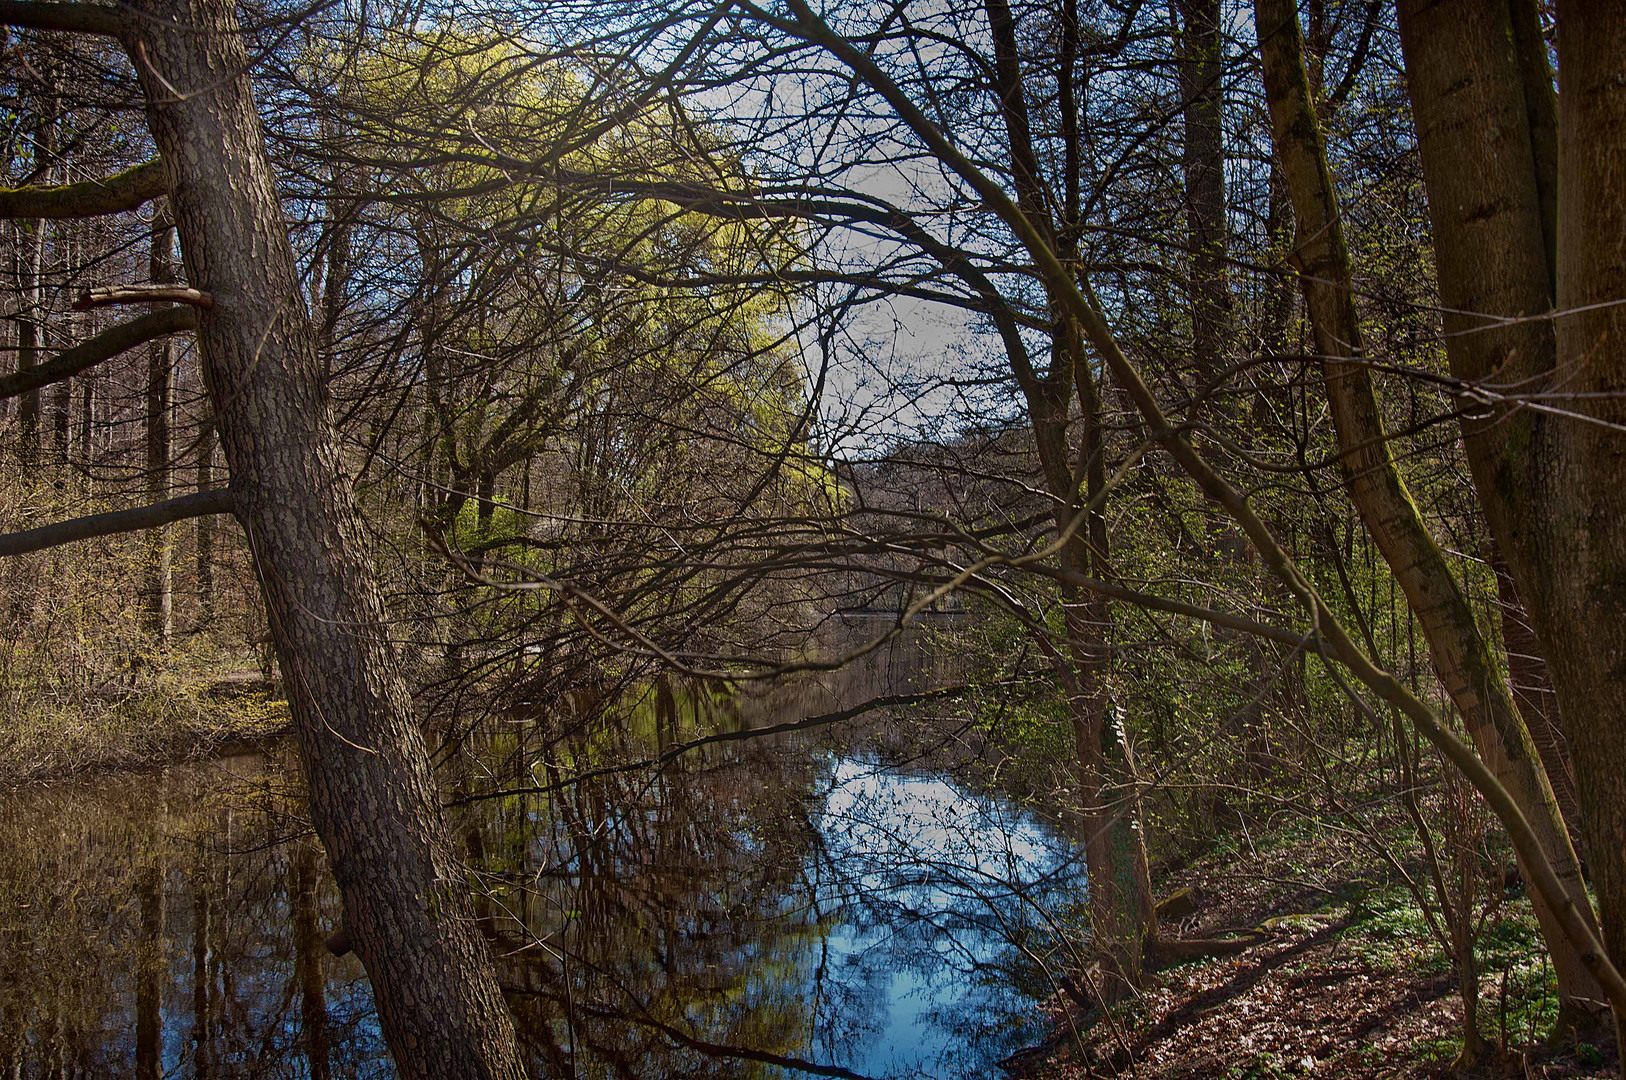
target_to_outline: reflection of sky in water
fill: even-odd
[[[825,849],[815,861],[825,898],[840,914],[828,935],[832,989],[814,985],[813,991],[866,1000],[869,1022],[856,1032],[837,1015],[828,1017],[816,1041],[816,1056],[868,1075],[958,1076],[986,1072],[994,1060],[1032,1038],[1033,999],[1010,984],[1005,967],[1015,940],[1043,924],[1043,907],[1073,875],[1070,847],[1052,831],[999,798],[974,798],[941,777],[896,774],[857,759],[836,762],[818,825]]]
[[[1038,905],[1083,878],[1065,840],[1003,799],[972,797],[936,776],[899,774],[853,759],[833,759],[789,791],[811,796],[800,832],[744,807],[744,763],[698,787],[679,781],[634,809],[605,799],[595,832],[602,847],[589,872],[540,804],[518,808],[507,833],[493,817],[487,841],[508,838],[564,873],[535,898],[532,927],[544,933],[589,893],[599,899],[594,915],[571,914],[617,987],[644,975],[639,995],[700,1038],[749,1046],[770,1038],[781,1052],[873,1076],[986,1076],[997,1059],[1040,1034],[1026,1027],[1034,1010],[1009,941],[1045,937]],[[7,1027],[30,1045],[16,1076],[45,1076],[55,1040],[92,1075],[129,1076],[135,1071],[138,984],[149,985],[159,1016],[156,1073],[309,1077],[313,1012],[325,1030],[326,1063],[334,1077],[392,1076],[359,964],[327,955],[320,938],[338,922],[338,900],[313,848],[298,853],[247,816],[197,802],[221,780],[205,768],[6,800],[14,828],[0,842],[0,1060],[10,1057]],[[773,1067],[687,1057],[663,1037],[607,1014],[600,1048],[625,1042],[636,1076],[772,1076]],[[712,821],[724,835],[751,838],[729,855],[725,844],[675,845],[699,821]],[[577,991],[619,1002],[578,965],[570,975]],[[581,1076],[604,1074],[584,1050]],[[302,979],[301,964],[321,971],[314,986]],[[37,894],[46,882],[64,891],[54,898]]]

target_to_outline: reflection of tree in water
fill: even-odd
[[[900,997],[914,1030],[913,1062],[944,1077],[986,1072],[993,1058],[1016,1048],[1032,1019],[1032,1002],[1055,991],[1045,973],[1048,957],[1077,945],[1075,921],[1083,906],[1082,866],[1073,850],[1050,828],[1000,798],[975,798],[937,775],[901,773],[863,759],[838,760],[827,783],[818,824],[823,841],[820,851],[831,894],[840,898],[846,962],[864,977],[888,980],[896,1011]],[[869,1060],[885,1060],[885,1047],[878,1047]],[[833,1049],[841,1044],[833,1035],[825,1040]]]
[[[1032,997],[1011,993],[1014,954],[1027,978],[1033,965],[1008,940],[1041,948],[1046,928],[1031,912],[1070,876],[1048,835],[1030,821],[1002,816],[1001,803],[970,800],[940,779],[892,777],[866,793],[856,764],[749,742],[680,757],[659,773],[602,773],[541,798],[518,796],[483,804],[467,830],[470,854],[493,888],[480,914],[498,946],[526,1041],[549,1071],[586,1076],[708,1076],[781,1075],[776,1057],[886,1069],[894,1057],[884,1044],[855,1055],[853,1047],[886,1042],[896,997],[918,990],[917,1018],[937,1025],[933,1055],[950,1073],[988,1064],[988,1029],[1000,1026],[999,1005],[1027,1016]],[[684,740],[705,703],[667,688],[596,734],[556,745],[536,776],[545,788]],[[958,1053],[957,1038],[975,1042]]]
[[[812,1021],[802,993],[806,972],[818,964],[815,914],[805,911],[804,866],[814,838],[804,803],[815,773],[805,754],[783,754],[749,743],[744,749],[683,756],[652,778],[646,773],[613,774],[566,786],[543,803],[519,797],[488,805],[470,850],[501,883],[484,912],[506,956],[502,964],[527,1043],[555,1070],[566,1075],[573,1048],[577,1076],[744,1076],[776,1073],[767,1063],[720,1053],[727,1046],[769,1056],[805,1053]],[[597,733],[560,746],[542,769],[548,783],[590,771],[610,761],[641,759],[656,745],[688,737],[699,718],[693,696],[667,688]]]
[[[737,741],[678,756],[663,769],[614,772],[707,732],[757,726],[851,705],[854,687],[841,684],[734,696],[660,683],[612,715],[562,734],[530,721],[447,762],[453,796],[510,788],[558,788],[472,801],[453,812],[477,886],[476,916],[502,957],[502,974],[539,1074],[583,1077],[763,1077],[798,1074],[793,1059],[877,1075],[922,1061],[921,1053],[887,1054],[889,1044],[936,1023],[932,1058],[941,1076],[985,1071],[991,1055],[976,1043],[1014,971],[1001,936],[1034,937],[1019,897],[1002,881],[1020,866],[1025,821],[992,818],[1002,804],[973,801],[932,777],[884,774],[804,742]],[[207,765],[6,795],[0,825],[0,1075],[33,1078],[77,1072],[117,1077],[391,1076],[359,965],[324,948],[340,909],[319,850],[303,835],[297,779],[281,759],[250,756]],[[954,990],[900,1006],[913,987],[934,991]]]
[[[338,902],[307,843],[282,843],[291,823],[282,798],[229,780],[234,766],[258,775],[266,763],[248,758],[212,766],[145,775],[101,777],[92,784],[8,794],[0,832],[0,1072],[23,1078],[59,1075],[249,1077],[387,1074],[359,965],[327,957],[312,929],[330,921]]]

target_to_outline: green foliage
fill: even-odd
[[[1441,974],[1450,970],[1450,959],[1443,954],[1429,932],[1424,915],[1404,889],[1391,888],[1363,897],[1356,909],[1359,918],[1353,918],[1343,932],[1350,942],[1350,949],[1380,971],[1406,970],[1422,974]]]

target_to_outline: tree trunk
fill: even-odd
[[[1111,609],[1106,597],[1069,588],[1063,591],[1073,682],[1068,688],[1089,884],[1089,911],[1095,951],[1109,984],[1100,988],[1110,1000],[1142,985],[1146,946],[1157,939],[1157,929],[1138,788],[1129,759],[1126,735],[1112,709],[1108,680],[1111,664]],[[1095,503],[1105,489],[1106,477],[1099,397],[1083,346],[1069,324],[1063,324],[1062,343],[1074,358],[1074,382],[1081,409],[1078,457],[1084,465],[1084,506],[1073,505],[1069,514],[1087,513],[1085,526],[1068,545],[1064,557],[1072,570],[1104,580],[1111,575],[1106,518]],[[1071,522],[1058,518],[1058,528],[1064,531]]]
[[[1626,741],[1626,444],[1615,426],[1626,416],[1619,399],[1626,377],[1620,341],[1626,327],[1618,301],[1626,294],[1626,223],[1617,188],[1626,162],[1626,100],[1618,80],[1619,55],[1626,44],[1626,14],[1615,4],[1561,6],[1560,62],[1565,108],[1559,112],[1537,8],[1531,0],[1491,6],[1406,0],[1399,5],[1401,38],[1428,193],[1448,357],[1453,375],[1483,386],[1484,407],[1462,420],[1469,464],[1494,537],[1546,654],[1573,760],[1584,844],[1589,853],[1605,946],[1612,959],[1626,956]]]
[[[200,314],[198,339],[240,519],[247,533],[282,669],[309,787],[313,823],[326,848],[344,900],[346,929],[372,981],[381,1027],[403,1077],[525,1077],[525,1072],[491,958],[471,922],[465,876],[445,835],[438,795],[405,680],[387,634],[385,614],[342,463],[310,318],[305,309],[248,79],[248,62],[230,0],[145,0],[125,31],[154,139],[169,172],[170,197],[190,285],[213,294],[213,305]]]
[[[1290,0],[1259,0],[1255,8],[1267,96],[1278,154],[1296,212],[1298,244],[1295,257],[1318,352],[1324,356],[1324,382],[1336,429],[1347,490],[1417,617],[1441,681],[1461,715],[1478,753],[1518,803],[1576,908],[1590,916],[1590,904],[1577,860],[1546,774],[1499,664],[1478,628],[1472,610],[1439,547],[1425,525],[1393,459],[1369,371],[1366,366],[1334,186],[1310,92],[1295,9]],[[1557,915],[1537,894],[1530,895],[1553,960],[1562,1003],[1599,999],[1602,992],[1563,930]]]
[[[1221,12],[1218,0],[1181,0],[1183,24],[1180,65],[1180,90],[1184,119],[1183,160],[1190,283],[1191,316],[1194,369],[1200,385],[1207,386],[1221,366],[1230,333],[1232,301],[1227,262],[1229,233],[1226,212],[1223,140],[1223,108]]]
[[[1143,833],[1136,812],[1138,793],[1122,755],[1121,733],[1110,720],[1106,676],[1109,664],[1110,607],[1103,597],[1063,592],[1067,635],[1064,679],[1067,683],[1089,884],[1093,946],[1110,985],[1102,989],[1111,997],[1141,984],[1144,940],[1155,928]],[[1031,369],[1029,358],[1014,335],[1006,336],[1010,362],[1022,390],[1046,487],[1057,500],[1057,535],[1070,528],[1075,514],[1087,512],[1077,498],[1067,442],[1070,398],[1076,391],[1083,414],[1077,459],[1086,503],[1103,492],[1105,481],[1098,398],[1080,330],[1051,285],[1051,361],[1042,377]],[[1050,251],[1070,260],[1077,256],[1073,240],[1061,240],[1042,183],[1044,169],[1034,149],[1015,16],[1006,0],[985,0],[984,7],[994,47],[993,83],[1010,146],[1016,199]],[[1106,522],[1097,506],[1060,556],[1069,569],[1105,575],[1107,554]],[[1079,152],[1077,124],[1064,119],[1063,199],[1069,215],[1076,214]],[[1065,18],[1060,88],[1064,99],[1071,101],[1077,26],[1070,9]]]
[[[196,628],[204,628],[213,621],[215,602],[214,563],[214,521],[206,514],[196,520],[194,544],[195,584],[197,603]],[[202,491],[210,490],[214,483],[214,458],[216,435],[213,429],[212,413],[205,413],[204,430],[200,433],[197,451],[196,472],[197,490]]]
[[[1620,69],[1626,50],[1626,11],[1620,4],[1560,4],[1559,68],[1564,83],[1558,142],[1556,300],[1557,387],[1577,395],[1564,405],[1587,419],[1556,418],[1547,424],[1548,451],[1536,465],[1548,486],[1541,506],[1548,602],[1537,632],[1551,646],[1550,665],[1575,763],[1586,845],[1601,906],[1604,944],[1611,957],[1626,957],[1626,751],[1626,435],[1626,307],[1626,207],[1620,192],[1626,169],[1626,89]],[[1617,1031],[1626,1028],[1626,1017],[1617,1013]]]
[[[146,459],[147,502],[156,503],[170,497],[172,448],[171,417],[173,390],[173,352],[169,336],[160,337],[149,346],[147,379]],[[147,533],[145,580],[145,611],[148,628],[161,646],[167,644],[172,628],[172,526],[162,526]],[[155,222],[149,257],[149,280],[154,283],[173,282],[173,257],[174,227],[166,212]]]
[[[44,265],[45,223],[38,219],[18,220],[20,309],[18,324],[17,371],[33,368],[38,361],[41,346],[40,329],[43,323],[43,300],[41,280]],[[55,147],[57,100],[51,95],[40,103],[33,138],[36,177],[42,182],[49,182]],[[41,413],[39,392],[34,390],[22,395],[18,412],[22,462],[27,467],[39,460],[39,424]]]

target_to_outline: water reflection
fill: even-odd
[[[1082,872],[1053,830],[998,798],[974,798],[940,777],[891,772],[868,760],[796,743],[743,742],[684,756],[659,773],[610,773],[545,794],[517,794],[468,804],[454,815],[477,889],[477,917],[499,956],[500,972],[537,1074],[582,1077],[780,1077],[818,1067],[831,1074],[980,1076],[1021,1041],[1035,994],[1048,992],[1032,961],[1047,945],[1042,909],[1066,903]],[[299,839],[298,797],[286,761],[274,755],[7,796],[0,840],[0,1067],[13,1076],[391,1076],[360,967],[321,946],[337,919],[339,902],[311,841]],[[752,723],[757,704],[668,687],[601,728],[539,751],[493,742],[483,758],[533,761],[537,788],[721,725]]]
[[[822,1053],[871,1075],[891,1071],[947,1076],[984,1073],[991,1060],[1034,1033],[1028,1027],[1037,957],[1028,953],[1051,937],[1048,916],[1066,909],[1082,868],[1050,829],[996,798],[973,798],[942,777],[897,774],[869,762],[844,758],[833,763],[819,826],[824,842],[824,890],[840,899],[840,917],[829,938],[838,984],[862,988],[869,1000],[846,1012],[832,1010],[822,1026]],[[843,1018],[868,1017],[868,1026],[851,1034],[843,1031]]]
[[[84,784],[9,794],[0,813],[0,1069],[9,1077],[128,1076],[266,1077],[387,1075],[365,979],[354,960],[336,960],[300,929],[332,920],[338,899],[308,842],[284,842],[289,824],[286,769],[279,760],[254,756],[150,774],[102,777]]]

